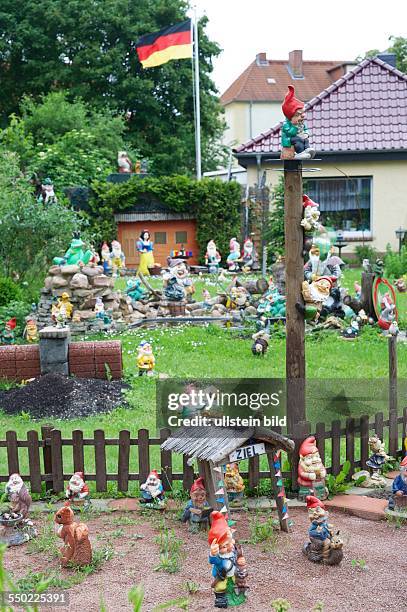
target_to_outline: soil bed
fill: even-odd
[[[5,391],[0,391],[0,409],[10,416],[26,412],[34,419],[50,418],[69,419],[94,415],[99,413],[108,412],[121,405],[126,405],[121,392],[130,387],[120,380],[110,381],[99,379],[91,379],[68,377],[57,374],[47,374],[23,386]]]

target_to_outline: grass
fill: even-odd
[[[262,552],[269,552],[274,551],[277,545],[279,526],[279,521],[274,518],[272,514],[265,516],[258,512],[257,511],[254,515],[249,517],[249,526],[250,536],[247,543],[254,544],[262,544]]]
[[[185,552],[183,548],[183,541],[178,537],[173,529],[168,528],[164,520],[162,520],[159,533],[155,540],[159,547],[160,557],[160,561],[158,565],[155,569],[157,571],[163,571],[171,574],[180,571],[183,560],[185,556]]]

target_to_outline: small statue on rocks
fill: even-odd
[[[11,514],[21,514],[23,520],[27,519],[32,500],[32,499],[20,475],[14,472],[10,477],[6,485],[5,491],[9,498],[11,506]]]
[[[295,97],[295,91],[293,86],[289,85],[282,107],[283,114],[286,118],[281,131],[282,137],[281,143],[282,145],[282,159],[312,159],[315,155],[315,150],[310,147],[308,130],[305,122],[304,103]]]
[[[388,509],[400,512],[403,512],[407,517],[407,454],[400,464],[400,474],[393,480],[392,487],[392,494],[389,500]]]
[[[240,269],[239,265],[240,259],[240,244],[234,236],[230,241],[229,248],[230,248],[230,252],[227,258],[227,265],[230,272],[236,272]]]
[[[98,296],[98,297],[95,298],[95,304],[94,311],[96,319],[99,319],[103,321],[105,316],[105,309],[102,298]]]
[[[226,304],[226,308],[233,310],[237,309],[241,310],[245,308],[250,305],[250,295],[248,291],[244,287],[240,286],[239,287],[233,286],[230,291]]]
[[[120,242],[114,239],[111,244],[112,251],[111,252],[110,257],[113,277],[119,277],[121,272],[125,267],[125,256],[122,250]]]
[[[176,302],[185,300],[186,298],[191,299],[195,289],[189,276],[188,268],[185,262],[180,259],[172,259],[169,264],[169,270],[163,274],[164,284],[164,295],[169,301]]]
[[[246,594],[248,589],[247,584],[247,566],[241,546],[236,543],[233,537],[232,532],[224,516],[221,512],[215,511],[211,513],[211,525],[208,536],[208,543],[210,547],[209,562],[212,566],[212,573],[213,581],[211,585],[215,595],[215,608],[221,608],[225,609],[243,604],[247,599]]]
[[[53,262],[56,265],[63,265],[61,266],[70,265],[85,265],[89,263],[93,255],[92,251],[89,249],[85,251],[84,249],[85,243],[79,238],[74,238],[71,242],[69,249],[65,253],[64,257],[54,257]]]
[[[11,345],[15,344],[15,330],[17,323],[17,318],[13,317],[5,323],[4,328],[0,334],[0,343],[6,345]]]
[[[126,151],[119,151],[117,160],[118,170],[119,173],[131,173],[132,171],[132,163]]]
[[[38,329],[37,325],[33,317],[29,316],[27,317],[26,318],[26,325],[23,333],[23,337],[25,338],[28,343],[33,343],[37,342],[39,338]]]
[[[320,456],[319,451],[316,445],[316,440],[314,436],[310,436],[304,440],[299,449],[298,477],[297,481],[300,486],[298,496],[299,499],[303,501],[310,494],[314,495],[320,499],[326,499],[328,495],[328,490],[325,485],[326,470]]]
[[[304,217],[301,222],[302,228],[303,226],[305,232],[317,232],[322,231],[323,227],[319,221],[320,216],[319,205],[306,195],[304,193],[303,198]]]
[[[152,376],[154,371],[155,363],[155,359],[152,348],[151,343],[147,341],[143,341],[138,345],[137,365],[139,372],[139,377],[145,374],[148,376]]]
[[[83,472],[78,471],[73,474],[69,481],[68,486],[66,490],[66,496],[68,500],[74,504],[74,506],[84,506],[85,508],[90,505],[89,489],[84,480],[84,476]]]
[[[144,504],[145,506],[150,508],[161,509],[165,508],[164,490],[161,481],[158,477],[158,474],[156,470],[152,470],[149,474],[146,482],[140,485],[141,494],[140,503]]]
[[[207,248],[205,256],[205,265],[208,266],[208,271],[210,274],[214,274],[218,272],[219,266],[221,262],[221,256],[217,249],[216,245],[214,240],[210,240],[207,244]]]
[[[131,298],[132,302],[142,301],[147,298],[147,293],[146,289],[142,285],[140,278],[132,278],[127,280],[126,284],[126,288],[125,293]]]
[[[107,275],[111,272],[110,252],[110,248],[106,242],[103,242],[101,249],[101,258],[103,266],[104,274]]]
[[[245,487],[243,479],[240,474],[239,470],[238,463],[232,463],[226,465],[226,471],[224,477],[224,481],[231,506],[241,506],[243,499]]]
[[[78,523],[74,522],[74,512],[70,506],[70,502],[66,501],[64,506],[54,514],[54,520],[57,526],[57,535],[64,541],[64,545],[61,550],[61,564],[64,568],[70,564],[82,566],[89,565],[92,560],[92,549],[89,537],[89,531],[87,525],[83,523]]]
[[[58,321],[57,316],[60,313],[66,321],[66,319],[71,319],[73,311],[73,306],[70,300],[69,294],[67,292],[63,292],[61,296],[58,300],[56,304],[52,307],[53,314]]]
[[[252,335],[253,343],[251,350],[252,350],[253,355],[257,356],[261,355],[264,356],[268,349],[269,345],[270,337],[269,333],[265,330],[260,330]]]
[[[311,522],[309,530],[309,542],[305,543],[303,548],[303,552],[308,559],[313,562],[319,562],[328,565],[339,565],[343,558],[343,542],[339,535],[339,530],[335,535],[332,525],[328,524],[328,518],[329,514],[326,510],[323,502],[315,496],[310,495],[306,497],[309,518]]]
[[[189,531],[196,533],[201,528],[207,529],[209,526],[209,516],[212,511],[212,509],[206,499],[206,492],[203,478],[199,477],[194,482],[190,490],[190,499],[185,507],[182,519],[184,523],[189,522]]]

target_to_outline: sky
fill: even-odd
[[[288,51],[302,48],[304,60],[351,60],[371,49],[387,49],[389,35],[407,36],[407,0],[393,0],[389,2],[374,0],[314,0],[307,2],[296,0],[285,2],[273,0],[190,0],[196,7],[198,17],[206,14],[209,20],[206,30],[210,39],[216,41],[224,51],[214,63],[213,78],[221,94],[255,58],[257,53],[266,51],[268,59],[288,59]]]

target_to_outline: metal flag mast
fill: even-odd
[[[199,64],[198,26],[198,21],[196,12],[196,8],[194,9],[193,30],[193,48],[194,58],[193,62],[194,70],[193,68],[194,76],[194,93],[195,129],[196,166],[196,176],[197,180],[201,180],[202,176],[201,149],[201,138],[200,115],[200,87]]]

